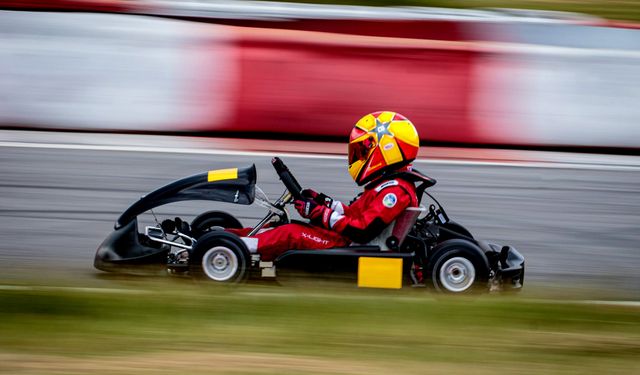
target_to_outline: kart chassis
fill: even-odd
[[[435,286],[436,290],[453,293],[476,289],[493,291],[520,290],[524,282],[524,258],[515,248],[476,240],[466,228],[449,219],[443,207],[426,189],[434,185],[436,181],[416,171],[397,177],[407,178],[414,182],[420,200],[426,195],[433,202],[427,207],[409,209],[377,238],[368,244],[321,250],[298,249],[285,251],[272,262],[261,261],[258,253],[250,253],[242,240],[222,229],[226,227],[240,227],[238,220],[225,212],[213,211],[202,214],[190,224],[178,218],[163,221],[155,226],[146,226],[143,233],[139,233],[137,215],[161,205],[184,200],[210,200],[244,204],[256,203],[268,210],[267,215],[252,228],[249,237],[267,226],[276,226],[291,222],[285,206],[301,195],[301,186],[280,159],[274,158],[272,163],[287,190],[273,203],[257,186],[255,166],[230,170],[212,171],[178,180],[144,196],[125,211],[116,222],[114,230],[97,249],[94,265],[99,269],[112,272],[189,274],[194,273],[194,253],[197,249],[199,241],[219,238],[240,249],[235,253],[218,250],[203,268],[204,279],[223,282],[244,280],[248,278],[286,279],[309,276],[333,279],[360,280],[363,260],[372,259],[401,265],[401,285],[421,286],[428,284]],[[234,257],[247,257],[242,278],[229,278],[226,272],[218,272],[216,267],[232,264]],[[443,261],[436,269],[432,263]],[[206,228],[200,226],[203,221],[208,222]],[[198,220],[207,215],[207,220]]]

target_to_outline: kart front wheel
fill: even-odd
[[[234,235],[224,232],[212,232],[204,235],[199,239],[194,249],[189,261],[190,264],[189,269],[191,275],[198,280],[211,281],[221,283],[238,283],[244,281],[248,276],[249,253],[243,243]]]
[[[445,241],[436,247],[427,267],[427,272],[436,291],[451,294],[465,294],[475,292],[487,291],[488,283],[489,267],[488,262],[481,249],[470,241],[458,239]]]

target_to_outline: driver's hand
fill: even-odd
[[[325,211],[331,211],[328,207],[319,204],[313,200],[308,198],[301,199],[296,199],[294,202],[294,206],[300,215],[301,217],[309,219],[313,222],[313,221],[322,222]]]
[[[305,197],[303,192],[303,199],[296,199],[294,202],[294,206],[302,218],[311,218],[313,212],[320,207],[313,199]]]
[[[301,192],[302,197],[308,199],[312,199],[310,200],[317,201],[315,202],[319,204],[321,203],[316,200],[319,198],[320,195],[321,194],[312,189],[303,189]]]
[[[304,189],[300,192],[304,198],[313,200],[316,204],[321,205],[323,205],[327,207],[331,207],[333,200],[333,199],[326,195],[322,193],[319,193],[311,189]]]

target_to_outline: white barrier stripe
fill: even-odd
[[[135,289],[129,289],[89,287],[69,287],[6,285],[0,285],[0,291],[40,291],[49,292],[60,291],[84,293],[127,294],[158,294],[161,292]],[[350,294],[344,296],[340,295],[310,292],[306,293],[295,292],[265,292],[241,291],[236,294],[236,296],[267,298],[279,297],[284,298],[298,298],[302,296],[318,298],[359,299],[377,299],[380,298],[376,296],[362,295],[362,296]],[[596,305],[630,307],[640,307],[640,301],[624,300],[564,300],[542,299],[525,299],[519,301],[525,303],[573,304]],[[437,302],[437,298],[413,297],[399,296],[396,298],[410,302],[417,302],[426,301]]]
[[[11,291],[44,291],[46,292],[61,291],[90,293],[119,294],[150,294],[150,291],[131,289],[106,288],[90,287],[66,287],[44,286],[32,286],[10,285],[0,285],[0,290]]]
[[[159,153],[195,154],[212,155],[241,156],[267,156],[271,157],[275,154],[286,157],[324,159],[346,159],[346,157],[337,155],[311,154],[304,154],[281,152],[247,151],[240,151],[223,149],[223,150],[192,149],[186,148],[157,147],[141,146],[117,146],[66,144],[42,143],[18,142],[0,142],[0,147],[32,148],[53,149],[80,150],[103,151],[138,152]]]
[[[48,149],[75,150],[105,151],[163,153],[236,156],[272,157],[276,155],[283,157],[310,159],[339,160],[346,160],[346,156],[339,155],[304,153],[292,153],[273,151],[252,151],[218,150],[143,146],[118,146],[42,143],[20,142],[0,142],[1,147]],[[609,164],[548,162],[526,161],[493,161],[459,160],[428,158],[416,159],[415,164],[447,165],[490,166],[536,168],[563,169],[600,170],[640,171],[640,165],[623,165]]]
[[[575,301],[575,303],[584,304],[594,305],[617,306],[636,307],[640,307],[640,301],[615,301],[593,300],[585,300],[583,301]]]
[[[526,168],[568,169],[593,170],[597,170],[630,171],[640,171],[640,166],[632,165],[589,164],[577,163],[538,162],[527,161],[515,162],[480,161],[470,160],[449,160],[441,159],[431,160],[420,159],[415,161],[416,164],[423,163],[423,164],[444,165],[462,165],[485,166],[517,167]]]
[[[376,299],[380,297],[375,296],[365,295],[361,296],[329,294],[311,292],[302,294],[289,292],[239,292],[239,294],[247,296],[269,298],[273,297],[292,298],[298,298],[302,295],[309,297],[324,298],[353,299]],[[605,300],[564,300],[542,299],[519,299],[518,302],[529,303],[565,304],[603,305],[610,306],[635,307],[640,307],[640,301],[626,300],[613,300],[609,301]],[[410,302],[416,302],[425,301],[438,302],[435,292],[433,298],[423,296],[415,297],[400,296],[396,297],[399,300]]]

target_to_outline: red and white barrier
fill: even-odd
[[[206,129],[214,131],[282,133],[341,137],[347,134],[353,122],[363,114],[379,109],[399,111],[413,120],[423,139],[439,142],[503,145],[613,147],[640,148],[640,107],[633,104],[640,98],[640,50],[589,48],[496,42],[473,42],[344,35],[292,30],[232,28],[236,39],[238,84],[234,101],[234,122]],[[640,35],[640,30],[625,30],[627,38]]]
[[[350,22],[326,21],[331,32],[321,31],[323,20],[307,20],[287,29],[209,24],[112,14],[0,12],[0,32],[2,36],[0,83],[0,124],[5,126],[138,131],[195,131],[260,134],[264,133],[346,137],[354,122],[365,113],[390,109],[404,114],[414,122],[424,140],[457,143],[515,145],[640,147],[640,108],[634,104],[640,96],[640,46],[635,46],[640,29],[614,29],[583,25],[508,25],[497,22],[365,20],[357,22],[370,26],[355,30],[344,29]],[[580,38],[582,32],[606,37],[615,42],[600,46]],[[549,38],[551,28],[559,28],[561,37]]]

